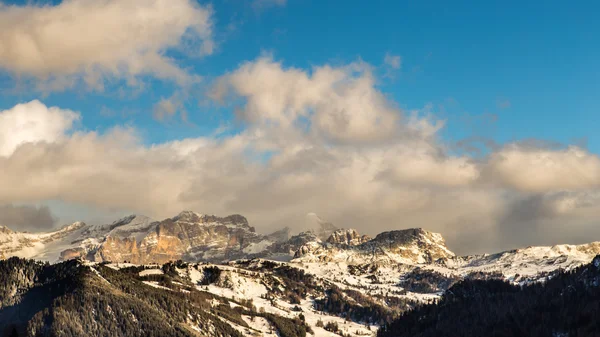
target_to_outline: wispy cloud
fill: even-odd
[[[183,121],[187,121],[187,113],[185,109],[184,102],[184,98],[181,93],[177,92],[168,98],[163,98],[153,106],[153,115],[156,120],[162,121],[170,119],[179,113]]]
[[[396,70],[400,69],[402,65],[402,61],[401,56],[388,53],[386,53],[384,59],[384,64],[392,69]]]

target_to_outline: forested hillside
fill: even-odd
[[[477,280],[467,279],[458,283],[449,289],[440,300],[433,304],[422,306],[405,313],[398,319],[379,330],[378,337],[387,337],[494,336],[500,337],[531,336],[565,337],[590,336],[600,336],[600,259],[599,255],[590,264],[565,272],[558,273],[545,282],[534,283],[523,286],[516,286],[500,280]]]
[[[228,300],[197,289],[186,280],[182,279],[174,271],[178,267],[174,264],[167,264],[162,267],[164,273],[157,275],[141,273],[146,267],[132,267],[116,270],[105,265],[86,266],[77,261],[72,261],[51,265],[16,258],[0,261],[0,336],[124,336],[197,336],[201,335],[220,336],[242,336],[240,329],[252,330],[240,315],[244,314],[263,317],[270,322],[279,335],[289,337],[305,337],[307,328],[302,321],[257,312],[251,303],[230,304]]]

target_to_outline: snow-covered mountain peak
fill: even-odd
[[[418,244],[422,246],[433,246],[438,247],[443,250],[449,255],[453,256],[454,255],[446,246],[445,241],[441,234],[430,232],[421,228],[414,228],[410,229],[398,230],[383,232],[377,235],[372,241],[382,244],[387,244],[393,246],[403,246],[411,244]]]
[[[69,224],[62,226],[59,230],[59,232],[68,232],[76,230],[81,228],[87,226],[84,222],[79,221],[71,224]]]
[[[174,221],[197,222],[202,222],[204,215],[193,211],[186,210],[181,212],[176,216],[171,219]]]
[[[131,215],[126,216],[113,222],[110,226],[113,228],[128,224],[135,220],[137,218],[147,218],[144,216],[139,216],[135,214],[131,214]]]
[[[364,244],[374,249],[374,251],[380,250],[384,255],[400,257],[416,263],[430,263],[440,259],[449,258],[455,256],[453,252],[449,250],[445,243],[445,241],[441,234],[427,231],[421,228],[408,229],[384,232],[379,234],[372,240]]]
[[[110,231],[107,235],[111,236],[123,238],[135,238],[137,242],[140,242],[142,238],[150,232],[153,231],[156,226],[156,221],[146,216],[140,215],[132,215],[124,218],[120,221],[113,223],[110,227]]]
[[[378,235],[373,239],[360,235],[354,230],[343,229],[334,231],[326,242],[310,242],[302,246],[295,254],[295,262],[341,262],[355,264],[379,262],[386,263],[420,264],[427,263],[440,259],[453,257],[455,255],[446,246],[443,237],[439,234],[426,231],[422,229],[410,229],[385,232]]]

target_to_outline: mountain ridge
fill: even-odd
[[[53,262],[77,258],[81,258],[92,261],[126,261],[138,263],[162,263],[178,259],[190,261],[223,261],[241,258],[261,257],[287,260],[291,260],[309,247],[320,247],[326,249],[333,247],[359,246],[375,239],[359,234],[356,230],[339,228],[321,219],[315,214],[308,214],[317,227],[290,237],[290,229],[285,228],[266,235],[256,233],[255,227],[250,226],[246,218],[238,214],[221,217],[189,211],[182,211],[176,216],[159,221],[140,215],[129,215],[106,225],[87,225],[83,221],[64,226],[57,231],[45,233],[26,233],[14,232],[7,228],[0,235],[0,256],[16,256],[46,260]],[[48,245],[52,247],[51,252],[44,252]],[[411,230],[401,230],[392,232],[405,233]],[[56,254],[59,249],[59,255],[53,259],[52,253]]]
[[[183,211],[173,217],[158,221],[142,215],[130,215],[105,225],[88,225],[81,221],[64,226],[54,232],[40,233],[15,232],[6,227],[0,227],[0,258],[16,256],[54,262],[72,259],[82,259],[95,262],[109,261],[116,262],[130,262],[138,264],[161,263],[176,260],[222,263],[238,259],[261,258],[299,263],[331,263],[362,264],[377,263],[381,264],[398,263],[410,265],[423,265],[430,269],[443,268],[451,270],[502,270],[506,273],[531,275],[538,271],[549,271],[559,268],[571,268],[590,261],[592,257],[600,252],[600,242],[577,245],[564,245],[529,247],[490,254],[456,256],[446,245],[442,235],[418,228],[385,231],[372,238],[361,234],[354,229],[339,228],[311,213],[306,216],[312,227],[309,231],[291,235],[288,227],[266,235],[258,233],[242,215],[237,214],[221,217],[189,211]]]

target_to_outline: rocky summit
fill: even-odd
[[[379,234],[373,239],[358,234],[355,229],[339,230],[333,233],[328,240],[324,242],[316,241],[310,242],[302,246],[295,255],[295,260],[305,262],[343,262],[356,264],[378,262],[387,262],[411,264],[430,263],[436,260],[453,257],[454,253],[448,249],[442,236],[422,229],[410,229],[386,232]]]
[[[361,235],[354,229],[339,229],[334,231],[327,240],[328,243],[334,244],[354,246],[359,245],[372,239],[366,235]]]

